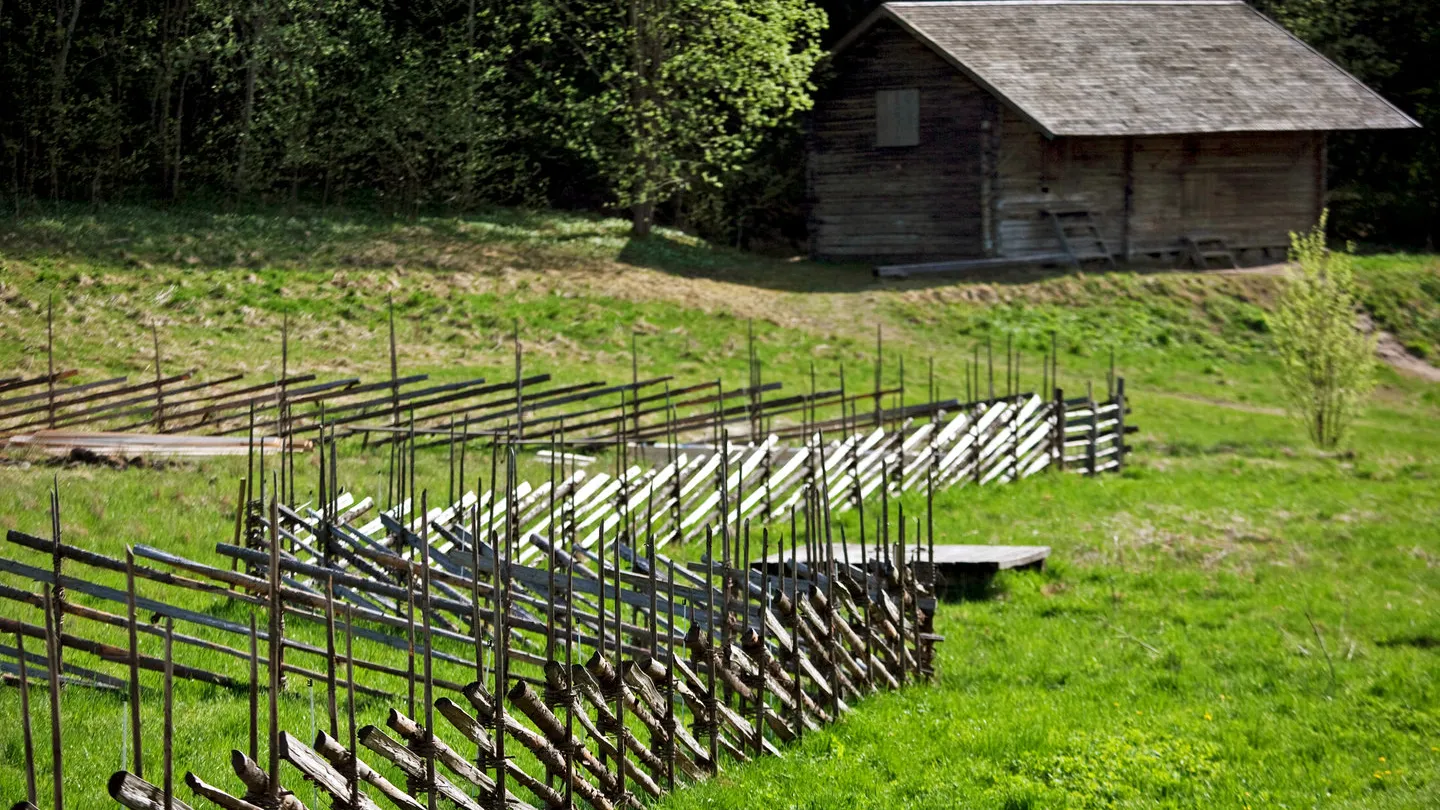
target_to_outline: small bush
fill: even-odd
[[[1357,308],[1352,256],[1348,252],[1328,250],[1325,239],[1326,214],[1308,234],[1291,234],[1290,258],[1295,266],[1278,303],[1273,330],[1281,365],[1281,381],[1292,413],[1303,422],[1312,440],[1321,448],[1332,449],[1340,443],[1366,395],[1373,386],[1373,340],[1356,326]]]

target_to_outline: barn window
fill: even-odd
[[[894,90],[881,90],[876,92],[876,147],[905,147],[918,145],[919,141],[918,89],[909,88]]]

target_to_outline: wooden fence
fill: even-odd
[[[10,530],[7,541],[48,561],[42,566],[0,558],[0,570],[38,583],[39,594],[6,586],[0,597],[40,609],[44,625],[0,618],[0,630],[16,638],[27,742],[29,676],[44,673],[54,694],[54,807],[63,807],[63,751],[58,722],[60,681],[129,691],[131,708],[139,706],[139,669],[164,673],[163,773],[146,779],[141,755],[147,738],[136,711],[131,722],[133,765],[111,778],[107,790],[122,806],[152,810],[189,806],[174,793],[170,684],[175,678],[197,680],[251,695],[250,740],[231,755],[238,788],[227,790],[192,772],[183,779],[192,794],[227,809],[305,806],[292,787],[298,775],[340,807],[374,807],[377,800],[411,809],[441,801],[461,807],[633,807],[686,783],[710,778],[724,763],[778,753],[778,746],[833,720],[868,693],[930,678],[934,672],[933,540],[885,512],[876,525],[883,534],[856,559],[834,559],[830,515],[821,491],[811,490],[797,509],[804,519],[789,533],[790,562],[774,569],[750,564],[771,554],[771,532],[738,520],[711,523],[702,560],[682,565],[659,552],[654,533],[627,504],[639,482],[624,478],[614,498],[621,519],[587,547],[586,522],[605,523],[576,487],[552,486],[539,499],[553,520],[549,533],[520,534],[520,518],[537,503],[511,474],[498,498],[469,499],[432,511],[423,492],[415,519],[397,508],[361,524],[367,509],[345,496],[302,514],[272,500],[243,526],[246,544],[217,543],[215,551],[240,563],[232,571],[141,544],[121,560],[63,543],[57,495],[52,498],[51,538]],[[328,728],[307,742],[279,727],[276,697],[290,673],[325,683]],[[153,592],[197,591],[252,607],[249,627],[137,593],[137,582]],[[233,678],[176,660],[185,649],[217,651],[249,662],[249,679]],[[355,723],[355,695],[395,695],[384,727]],[[79,619],[126,629],[129,649],[101,644],[68,624]],[[404,669],[356,656],[356,639],[404,652]],[[286,623],[300,619],[325,627],[324,647],[287,638]],[[82,668],[70,660],[76,652],[128,667],[128,679]],[[125,573],[125,590],[96,585],[76,568]],[[164,635],[163,660],[138,654],[138,633]],[[223,644],[185,633],[185,624],[233,636],[236,644]],[[28,804],[36,807],[33,752],[27,746]],[[445,639],[473,652],[473,658],[436,649]],[[22,652],[27,638],[44,644],[44,657]],[[380,775],[392,766],[407,777],[400,786]],[[269,722],[261,722],[262,693],[269,699]],[[506,448],[507,469],[514,471],[514,447]],[[165,624],[136,621],[142,610]],[[81,602],[114,603],[114,613]],[[528,565],[515,551],[538,551]],[[267,616],[263,629],[256,626],[254,608]]]
[[[37,806],[27,689],[40,676],[52,691],[54,810],[63,810],[63,761],[58,710],[62,684],[129,691],[132,766],[110,779],[109,794],[133,810],[185,809],[173,786],[170,682],[193,679],[250,696],[250,740],[231,757],[239,788],[228,790],[192,772],[183,778],[192,794],[228,810],[303,809],[302,799],[282,783],[304,778],[338,807],[510,807],[633,807],[736,762],[779,752],[779,746],[841,716],[860,697],[935,675],[933,494],[947,487],[1001,485],[1053,469],[1091,475],[1123,468],[1129,426],[1124,380],[1112,374],[1104,399],[1023,392],[1007,356],[1004,394],[983,396],[978,354],[966,380],[967,401],[940,399],[932,375],[923,404],[907,404],[900,390],[828,391],[772,397],[753,362],[748,386],[728,392],[718,382],[672,388],[668,377],[550,387],[548,375],[525,376],[517,345],[515,379],[495,386],[478,380],[427,386],[422,374],[369,383],[284,376],[275,383],[181,396],[186,379],[160,377],[128,394],[124,379],[57,388],[66,373],[0,382],[0,420],[43,419],[56,426],[135,416],[158,430],[242,431],[252,451],[232,522],[209,562],[140,543],[113,557],[63,542],[59,493],[52,495],[49,537],[12,529],[0,572],[37,585],[38,591],[0,584],[0,598],[21,607],[0,628],[16,645],[0,645],[0,661],[21,689],[29,806]],[[325,684],[328,729],[305,741],[280,727],[276,698],[291,675]],[[337,443],[350,435],[388,448],[389,474],[383,490],[365,498],[342,488]],[[143,773],[139,678],[141,669],[164,673],[163,774]],[[415,482],[415,451],[432,443],[449,447],[451,480],[435,507]],[[304,434],[320,452],[315,504],[297,502],[293,438]],[[250,624],[184,607],[181,592],[205,594],[250,610]],[[393,701],[384,728],[355,722],[356,695]],[[488,473],[467,488],[466,448],[478,440],[489,446]],[[517,459],[530,450],[550,462],[547,481],[521,481]],[[247,663],[247,678],[186,661],[190,651]],[[91,623],[125,631],[128,646],[105,644],[83,629]],[[698,563],[672,560],[665,548],[704,542]],[[323,646],[285,632],[297,620],[324,630]],[[164,636],[164,658],[140,655],[139,634]],[[858,538],[847,538],[832,517],[858,510]],[[924,491],[924,514],[906,516],[898,497]],[[613,470],[582,453],[610,447]],[[1041,382],[1052,382],[1059,355],[1052,347]],[[789,561],[768,567],[772,542]],[[100,660],[81,667],[67,652]],[[98,581],[124,576],[125,589]]]

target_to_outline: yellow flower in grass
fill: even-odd
[[[1213,719],[1211,713],[1207,712],[1203,714],[1203,716],[1206,721],[1210,721]]]

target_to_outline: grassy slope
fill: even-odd
[[[44,295],[55,290],[59,355],[80,368],[143,372],[149,360],[145,321],[158,315],[169,366],[275,373],[281,310],[293,312],[295,366],[374,376],[384,373],[384,295],[395,295],[404,364],[443,378],[505,373],[511,320],[520,317],[529,361],[563,379],[628,378],[630,332],[638,327],[641,365],[687,378],[744,378],[744,319],[753,318],[767,377],[802,387],[812,360],[829,380],[838,361],[868,380],[876,321],[885,325],[889,379],[905,355],[912,384],[931,353],[945,393],[955,393],[976,339],[1011,334],[1025,347],[1028,386],[1049,331],[1062,335],[1062,383],[1072,390],[1103,374],[1111,348],[1129,381],[1141,434],[1128,473],[1093,481],[1047,476],[1004,489],[947,491],[938,501],[937,534],[955,542],[1043,542],[1056,548],[1047,573],[1000,577],[993,600],[947,606],[939,620],[946,635],[939,686],[871,699],[842,726],[811,736],[784,759],[731,770],[720,781],[678,794],[668,806],[935,807],[1268,806],[1423,807],[1440,803],[1440,725],[1434,679],[1440,632],[1436,540],[1440,398],[1433,387],[1385,374],[1375,407],[1359,423],[1353,455],[1319,456],[1279,411],[1263,316],[1274,278],[1180,274],[1037,277],[1002,283],[872,282],[862,269],[742,257],[670,235],[645,245],[626,242],[620,222],[515,213],[402,223],[359,216],[301,217],[112,209],[95,216],[77,210],[0,225],[0,368],[42,367]],[[212,542],[227,538],[236,463],[208,462],[161,471],[61,470],[68,538],[116,554],[122,542],[147,542],[213,561]],[[1380,322],[1418,350],[1437,345],[1440,265],[1426,257],[1391,257],[1363,263],[1371,307]],[[101,783],[119,761],[120,707],[115,697],[68,691],[65,732],[84,743],[66,760],[72,806],[103,807]],[[244,742],[244,701],[188,684],[179,690],[178,763],[218,781],[228,747]],[[43,530],[48,470],[0,468],[0,526]],[[1,732],[0,794],[22,796],[19,733]],[[344,463],[352,485],[368,489],[381,461],[355,454]],[[290,728],[304,732],[310,720],[303,686],[284,704]],[[158,769],[158,710],[147,709],[147,756]],[[444,458],[423,459],[422,480],[443,488]],[[15,690],[0,692],[0,717],[18,713]],[[364,704],[361,721],[379,721],[381,703]],[[240,663],[219,659],[209,664],[240,676]]]

